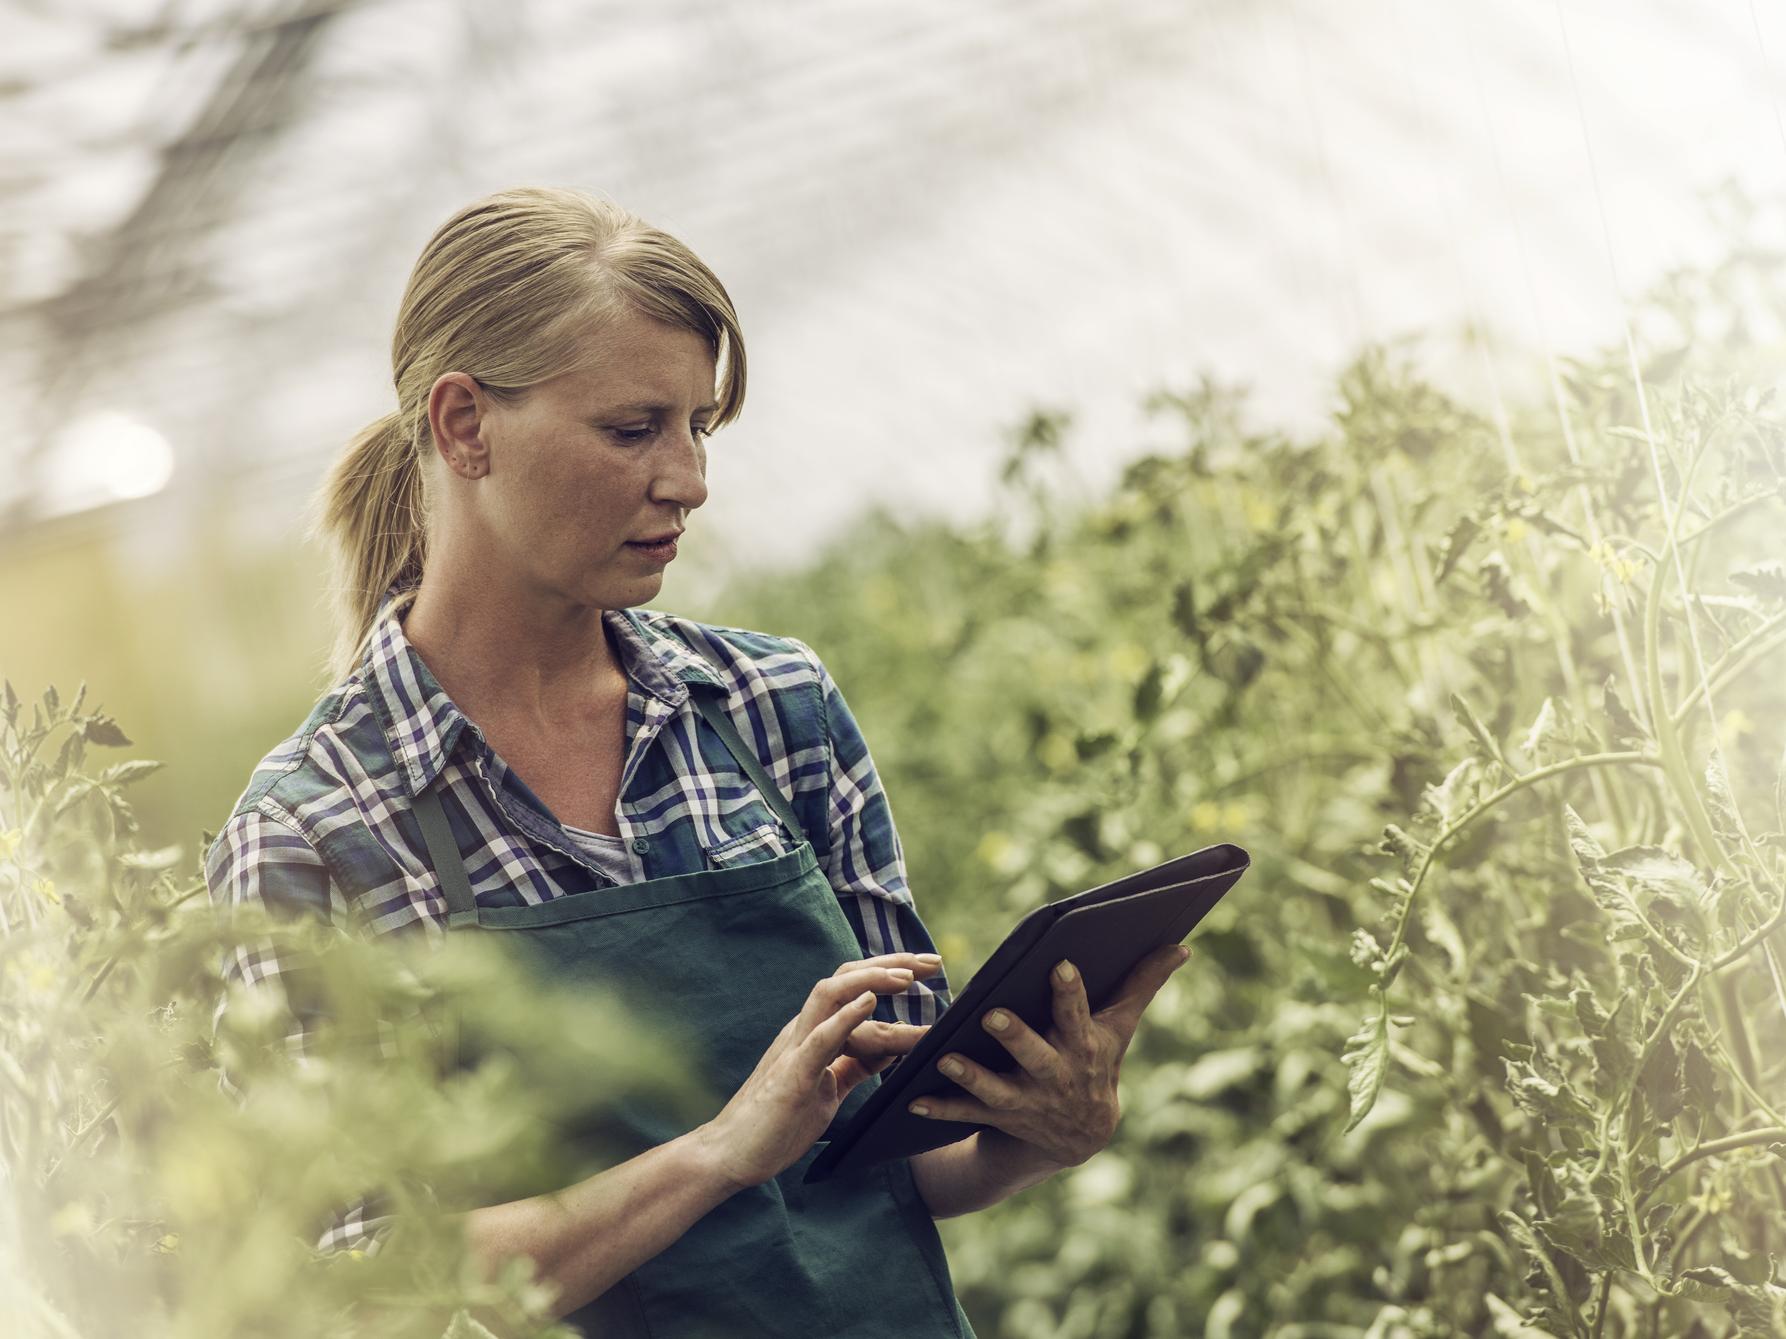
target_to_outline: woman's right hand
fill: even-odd
[[[801,1157],[828,1126],[846,1096],[857,1084],[886,1066],[895,1053],[910,1050],[928,1029],[922,1026],[874,1024],[876,1039],[871,1045],[851,1035],[871,1018],[878,993],[903,992],[913,980],[937,975],[941,967],[940,956],[894,953],[844,963],[814,986],[802,1010],[783,1027],[739,1090],[702,1130],[723,1174],[741,1189],[767,1181]]]

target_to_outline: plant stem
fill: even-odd
[[[1661,759],[1655,754],[1633,750],[1574,756],[1525,772],[1482,799],[1441,831],[1424,853],[1398,915],[1392,939],[1384,956],[1392,955],[1403,943],[1413,904],[1440,848],[1464,831],[1478,818],[1514,793],[1551,777],[1582,768],[1621,765],[1631,763],[1660,767]]]

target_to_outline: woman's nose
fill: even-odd
[[[692,430],[687,430],[681,436],[665,468],[653,483],[653,500],[674,502],[691,510],[701,505],[707,498],[705,479],[706,448]]]

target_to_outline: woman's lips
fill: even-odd
[[[677,545],[675,537],[655,543],[628,541],[627,546],[653,559],[666,562],[675,557]]]

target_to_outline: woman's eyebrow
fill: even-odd
[[[644,401],[637,401],[611,406],[605,412],[612,413],[669,412],[677,407],[672,404]],[[717,402],[710,402],[697,408],[696,412],[715,412],[718,407]]]

